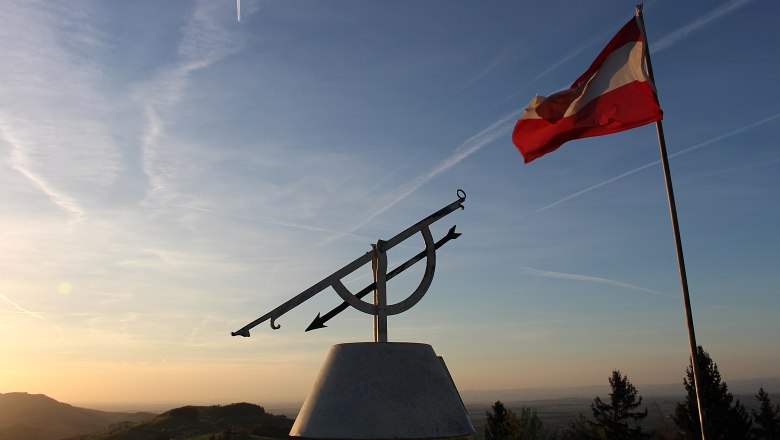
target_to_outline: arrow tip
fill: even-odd
[[[250,337],[250,334],[248,330],[243,329],[235,332],[231,332],[231,336],[235,336]]]
[[[323,323],[325,322],[321,317],[319,312],[318,314],[306,329],[305,332],[318,329],[328,327]]]

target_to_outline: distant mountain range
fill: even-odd
[[[134,413],[108,412],[76,407],[63,403],[41,394],[15,393],[0,393],[0,440],[56,440],[105,428],[110,425],[122,422],[138,423],[152,419],[156,415],[151,413]]]
[[[0,440],[131,440],[206,439],[213,435],[219,438],[246,438],[250,434],[264,439],[286,438],[293,423],[292,419],[267,413],[262,407],[248,403],[239,403],[222,406],[186,406],[172,409],[161,414],[108,412],[76,407],[55,400],[45,395],[21,393],[0,393]]]

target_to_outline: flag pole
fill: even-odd
[[[704,421],[705,417],[702,408],[702,395],[699,384],[701,384],[696,341],[686,272],[675,201],[662,122],[658,120],[656,125],[663,168],[673,229],[684,304],[687,324],[691,355],[691,365],[693,370],[694,386],[696,394],[702,440],[706,440]],[[642,3],[636,6],[636,15],[644,43],[644,53],[649,79],[655,84],[642,13]]]

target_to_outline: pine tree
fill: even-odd
[[[760,407],[759,411],[752,410],[753,418],[756,425],[753,429],[753,434],[757,440],[775,440],[780,439],[780,405],[772,405],[769,394],[761,387],[756,397],[760,403]]]
[[[597,440],[601,438],[598,431],[593,427],[588,419],[580,412],[575,420],[570,421],[568,425],[560,434],[560,440]]]
[[[485,440],[512,440],[517,438],[517,418],[514,412],[506,408],[501,401],[497,401],[492,407],[492,412],[486,412],[487,420],[484,428]]]
[[[643,411],[636,411],[642,405],[642,398],[626,376],[622,375],[619,370],[613,370],[609,380],[611,390],[609,403],[604,402],[597,396],[591,406],[594,419],[590,424],[600,433],[602,438],[606,440],[629,440],[646,438],[651,435],[642,432],[642,428],[638,424],[648,415],[647,408]]]
[[[734,401],[732,394],[728,390],[727,384],[722,381],[717,366],[700,345],[697,350],[697,365],[701,381],[699,385],[705,422],[705,430],[708,440],[741,440],[750,438],[751,420],[744,407],[738,400]],[[682,381],[687,392],[685,403],[678,403],[675,412],[674,420],[680,430],[683,439],[701,439],[701,433],[692,365],[692,360],[686,371],[686,378]]]
[[[517,419],[517,432],[519,435],[518,440],[543,440],[549,438],[550,434],[545,430],[543,422],[538,416],[536,410],[523,406]]]
[[[520,410],[519,416],[510,409],[508,409],[498,400],[492,407],[492,412],[487,412],[487,419],[484,431],[486,440],[544,440],[555,437],[543,428],[544,426],[536,411],[524,406]]]

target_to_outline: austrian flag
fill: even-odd
[[[662,114],[653,86],[644,69],[644,44],[637,18],[632,18],[612,39],[587,70],[567,89],[556,93],[548,97],[538,96],[532,99],[514,128],[513,142],[522,154],[526,163],[555,150],[568,140],[610,134],[638,127],[662,119]]]

